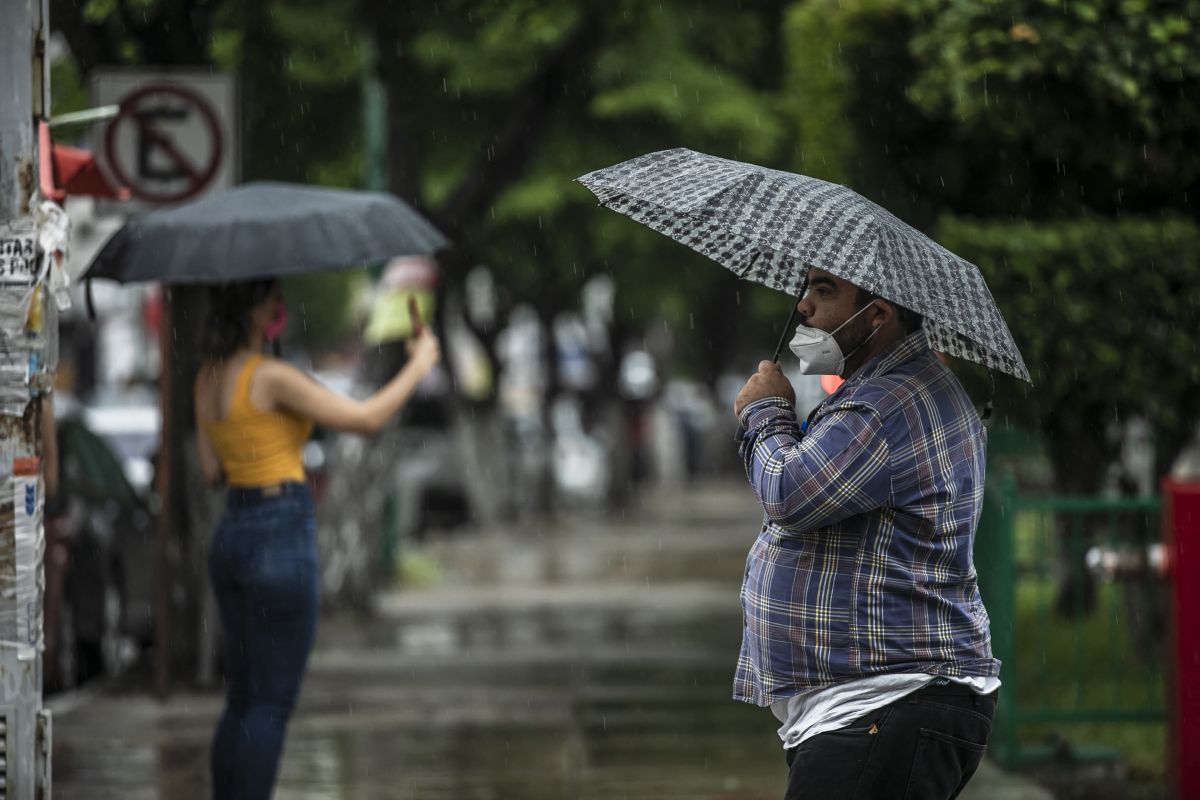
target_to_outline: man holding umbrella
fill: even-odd
[[[734,698],[773,709],[791,768],[786,798],[955,798],[983,758],[996,705],[1000,664],[991,654],[989,620],[978,590],[972,552],[984,492],[985,431],[966,393],[935,350],[1029,381],[1022,359],[978,269],[845,186],[676,148],[649,154],[580,177],[600,202],[714,259],[738,275],[798,297],[794,312],[803,317],[791,345],[805,373],[841,375],[846,381],[802,421],[796,418],[793,389],[774,361],[763,361],[736,398],[741,456],[765,517],[748,557],[742,590],[743,640],[734,682]]]
[[[919,315],[819,269],[810,270],[808,291],[797,307],[803,319],[791,344],[805,374],[839,374],[847,381],[802,423],[795,418],[793,388],[774,362],[764,360],[736,398],[735,411],[742,425],[741,456],[767,518],[749,556],[742,592],[745,625],[735,684],[735,698],[770,707],[779,719],[790,771],[787,797],[955,797],[983,758],[995,710],[999,664],[991,655],[988,621],[976,585],[971,548],[983,496],[984,434],[980,420],[957,379],[929,348]]]

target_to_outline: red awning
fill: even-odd
[[[92,154],[87,150],[52,143],[48,122],[38,121],[39,174],[40,190],[45,198],[61,203],[69,195],[83,195],[128,200],[131,194],[128,188],[112,185],[96,163]]]

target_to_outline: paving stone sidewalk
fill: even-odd
[[[408,552],[430,578],[428,586],[396,588],[380,595],[376,618],[368,622],[337,616],[324,619],[298,712],[293,720],[276,798],[282,800],[347,798],[421,800],[586,800],[700,798],[719,800],[778,800],[787,774],[770,712],[731,701],[728,691],[740,633],[738,590],[746,550],[757,528],[758,511],[745,485],[732,480],[655,493],[622,519],[579,519],[487,531],[452,532]],[[180,692],[163,705],[137,692],[90,691],[55,701],[55,795],[59,800],[125,798],[196,800],[208,797],[207,742],[222,701],[217,693]],[[1005,774],[988,761],[962,796],[968,800],[1047,800],[1051,796],[1023,777]]]

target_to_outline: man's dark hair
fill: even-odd
[[[911,334],[923,327],[923,316],[903,306],[874,294],[857,286],[857,301],[860,308],[877,299],[889,303],[895,309],[902,328],[906,335]]]

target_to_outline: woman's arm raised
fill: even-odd
[[[321,426],[341,431],[364,434],[376,434],[405,404],[422,378],[434,367],[440,358],[440,348],[437,338],[427,330],[413,342],[409,361],[387,384],[369,398],[359,401],[331,391],[302,371],[283,362],[271,361],[259,368],[274,409],[288,410]]]

